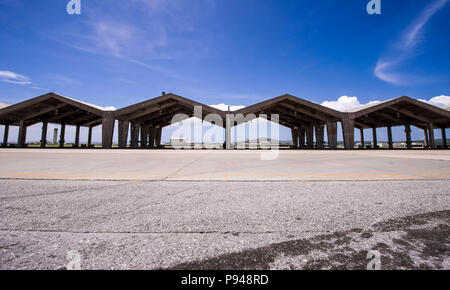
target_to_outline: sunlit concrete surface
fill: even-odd
[[[417,179],[450,179],[450,151],[433,151],[429,150],[419,151],[396,150],[334,151],[281,150],[277,153],[258,150],[233,151],[219,150],[83,150],[61,149],[47,150],[37,149],[0,149],[0,178],[35,179],[70,179],[93,180],[153,180],[246,181],[277,180],[296,181],[330,180],[394,180]],[[268,156],[274,160],[260,160]]]
[[[160,268],[191,269],[307,269],[336,268],[365,269],[368,262],[366,255],[369,250],[379,250],[383,269],[414,269],[418,268],[449,269],[450,180],[286,182],[159,181],[0,180],[0,269],[62,269],[68,265],[67,252],[74,251],[80,252],[82,269],[156,269]]]
[[[279,152],[278,158],[268,161],[261,160],[262,151],[78,150],[0,149],[0,269],[63,269],[68,266],[68,251],[76,251],[81,255],[81,269],[366,269],[368,251],[376,250],[381,253],[382,269],[450,269],[449,245],[450,225],[450,154],[446,151],[315,151],[287,150]]]

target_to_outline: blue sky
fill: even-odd
[[[260,0],[187,0],[180,1],[162,0],[81,0],[81,15],[67,15],[66,8],[67,0],[0,0],[0,102],[12,104],[51,91],[103,106],[122,107],[160,95],[161,91],[172,92],[207,104],[248,105],[286,93],[341,109],[404,95],[428,101],[439,95],[440,105],[449,105],[450,87],[450,0],[381,0],[382,15],[367,15],[366,10],[367,0],[278,1]]]

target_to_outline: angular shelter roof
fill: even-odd
[[[287,126],[303,124],[312,124],[325,123],[331,121],[337,121],[342,119],[343,113],[327,107],[299,98],[289,94],[285,94],[241,109],[233,112],[236,114],[244,114],[242,115],[254,114],[258,116],[261,114],[279,114],[280,124]]]
[[[169,125],[174,115],[179,114],[184,114],[189,117],[192,117],[194,113],[194,107],[199,105],[202,109],[202,118],[208,114],[217,114],[222,117],[225,117],[226,112],[220,110],[212,107],[186,98],[170,93],[144,101],[115,111],[114,115],[116,119],[139,123],[140,124],[151,124],[163,127]]]
[[[355,126],[359,128],[394,126],[407,124],[411,124],[424,129],[429,124],[434,124],[435,127],[441,127],[445,128],[450,126],[450,113],[449,111],[409,97],[403,96],[398,98],[392,99],[351,113],[355,119]]]
[[[69,125],[93,126],[101,124],[103,115],[109,110],[99,106],[94,105],[53,93],[49,93],[6,107],[0,108],[0,123],[5,124],[14,125],[23,119],[28,126],[41,122],[58,123],[63,123]]]

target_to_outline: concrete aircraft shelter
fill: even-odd
[[[177,121],[196,116],[203,120],[206,115],[216,115],[216,119],[224,120],[225,116],[225,112],[214,108],[171,93],[167,94],[163,93],[163,95],[143,102],[120,109],[114,112],[114,116],[118,121],[118,132],[119,148],[127,148],[128,132],[130,127],[131,140],[130,148],[156,148],[160,146],[162,128],[171,124],[174,116],[177,115]],[[202,107],[202,111],[195,114],[195,107]],[[222,122],[215,122],[215,124],[223,127]]]
[[[64,148],[65,126],[70,125],[76,126],[76,133],[74,147],[79,147],[80,127],[89,127],[88,147],[91,147],[92,127],[102,125],[102,148],[112,148],[115,121],[118,121],[118,132],[119,148],[128,148],[128,136],[131,135],[130,148],[156,148],[160,146],[162,128],[171,124],[175,115],[177,115],[177,122],[192,116],[225,128],[226,149],[233,149],[231,138],[232,127],[259,117],[267,118],[291,129],[293,148],[337,149],[337,122],[342,124],[345,149],[354,149],[354,128],[361,130],[361,144],[365,144],[363,130],[372,129],[375,148],[377,143],[376,129],[382,127],[387,128],[389,148],[393,148],[392,126],[404,126],[407,144],[407,148],[412,148],[411,139],[411,125],[423,129],[425,147],[435,149],[434,129],[442,129],[443,148],[447,148],[445,129],[450,127],[450,111],[407,97],[400,97],[352,112],[342,112],[287,94],[243,108],[232,113],[219,110],[210,106],[170,93],[117,110],[111,110],[53,93],[49,93],[11,106],[0,106],[0,125],[5,125],[3,140],[3,147],[7,146],[9,126],[19,126],[19,132],[17,146],[25,148],[27,127],[39,123],[43,123],[42,130],[41,147],[46,148],[47,124],[52,123],[61,125],[59,146]],[[272,114],[278,114],[278,120],[270,118]],[[327,133],[327,147],[323,140]]]
[[[314,130],[316,138],[316,148],[324,148],[324,129],[327,124],[327,133],[329,148],[334,150],[337,146],[337,122],[343,120],[343,113],[291,95],[287,94],[262,102],[246,107],[233,113],[246,116],[245,122],[250,120],[253,114],[257,118],[261,115],[267,115],[269,120],[271,114],[278,114],[279,118],[278,123],[291,129],[294,148],[313,148]]]
[[[8,138],[9,126],[19,126],[19,132],[17,145],[24,148],[27,128],[28,127],[38,123],[43,123],[41,142],[41,146],[43,149],[46,145],[47,126],[49,122],[61,125],[60,137],[59,141],[60,147],[64,147],[65,139],[65,125],[71,125],[76,126],[75,147],[79,146],[79,139],[80,127],[89,127],[88,146],[91,146],[92,128],[102,124],[102,143],[104,147],[108,148],[112,146],[112,134],[114,127],[114,121],[113,112],[109,111],[104,108],[52,93],[48,93],[17,104],[11,105],[0,109],[0,124],[5,125],[5,129],[3,141],[3,146],[6,146]]]
[[[433,149],[436,148],[434,133],[434,129],[441,129],[442,135],[443,147],[447,149],[447,141],[445,129],[450,127],[450,111],[405,96],[382,102],[376,105],[361,109],[357,111],[346,114],[345,122],[343,124],[344,137],[350,145],[354,142],[352,126],[361,130],[361,144],[364,144],[364,137],[363,130],[368,128],[372,130],[373,138],[375,145],[377,142],[376,128],[382,127],[386,127],[387,131],[389,148],[393,149],[392,131],[392,127],[397,126],[404,126],[406,138],[407,148],[412,148],[411,135],[411,125],[418,127],[424,131],[424,140],[425,146]]]

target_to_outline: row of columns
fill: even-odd
[[[320,149],[325,148],[324,136],[325,132],[325,124],[317,124],[313,125],[301,126],[303,125],[296,126],[292,126],[291,130],[294,148],[306,148],[310,149],[314,148],[314,133],[316,137],[315,148]],[[331,149],[337,149],[337,122],[327,122],[327,129],[328,147]]]
[[[126,121],[119,121],[119,148],[126,148],[129,128],[131,126],[131,148],[139,148],[139,133],[141,133],[140,148],[154,148],[159,146],[161,142],[162,127],[149,125],[144,126]],[[305,126],[300,125],[291,127],[294,148],[314,148],[313,138],[315,130],[316,140],[316,148],[324,148],[324,124],[318,124]],[[102,144],[103,148],[111,148],[115,121],[111,116],[105,116],[102,120]],[[354,119],[345,117],[342,121],[342,126],[345,149],[354,149]],[[328,148],[333,149],[337,149],[337,122],[326,122],[327,132]],[[434,149],[436,148],[433,123],[428,125],[424,130],[424,140],[425,146]],[[24,120],[19,121],[18,147],[25,147],[26,140],[27,126]],[[405,127],[406,141],[408,150],[412,148],[411,133],[411,125],[407,124]],[[43,122],[42,128],[41,143],[43,149],[46,145],[46,139],[48,126],[48,122]],[[227,118],[226,135],[226,148],[231,150],[231,126],[229,126]],[[65,130],[66,124],[61,124],[59,146],[63,149],[65,142]],[[388,141],[389,148],[393,149],[392,131],[392,127],[387,125]],[[8,144],[9,125],[5,125],[3,142],[2,146],[4,147]],[[74,147],[79,147],[80,129],[79,124],[76,128]],[[441,128],[443,144],[444,148],[448,148],[445,128]],[[372,128],[373,142],[375,149],[377,146],[377,133],[376,128]],[[92,147],[92,126],[89,126],[88,143],[88,147]],[[365,144],[364,139],[364,130],[360,128],[361,144]]]
[[[426,128],[423,128],[424,134],[424,144],[425,148],[437,149],[436,148],[434,133],[434,128],[433,124],[429,124]],[[411,129],[411,125],[407,124],[404,131],[406,136],[406,143],[408,149],[412,149]],[[388,144],[388,149],[393,149],[392,126],[387,126]],[[377,128],[373,126],[372,131],[373,148],[378,148],[377,133]],[[448,144],[447,143],[446,131],[445,128],[441,128],[441,134],[444,148],[447,148]],[[365,144],[364,137],[364,129],[361,127],[360,132],[361,143],[364,149]],[[353,142],[348,144],[344,144],[346,149],[352,149],[354,146]]]
[[[19,121],[19,127],[18,142],[17,140],[18,147],[25,147],[26,143],[27,127],[28,127],[24,121]],[[41,148],[46,148],[47,142],[48,122],[43,122],[42,127],[40,145]],[[60,128],[59,145],[60,148],[63,148],[65,143],[65,134],[66,124],[61,124]],[[7,147],[9,134],[9,125],[5,125],[2,147]],[[77,124],[76,129],[74,147],[79,147],[80,143],[80,132],[81,126]],[[92,128],[90,125],[88,135],[88,147],[92,147]]]
[[[119,139],[119,148],[126,148],[128,140],[128,131],[130,127],[130,148],[149,148],[151,149],[159,147],[161,143],[162,127],[158,126],[148,125],[141,125],[137,123],[125,121],[119,121]]]

